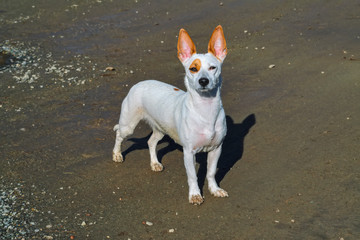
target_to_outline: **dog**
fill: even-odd
[[[189,186],[189,202],[199,206],[204,200],[198,185],[195,164],[195,154],[199,152],[208,152],[207,163],[207,172],[206,176],[210,193],[216,197],[228,197],[228,193],[217,185],[215,177],[219,157],[221,153],[222,145],[227,130],[224,110],[222,104],[220,93],[222,81],[221,72],[222,64],[227,54],[226,42],[222,28],[219,24],[214,30],[208,44],[208,53],[202,54],[197,54],[195,45],[186,30],[181,29],[178,36],[177,55],[185,69],[185,84],[187,92],[183,91],[176,87],[156,80],[148,80],[142,81],[133,86],[122,103],[119,123],[113,128],[116,133],[116,139],[113,151],[113,161],[122,163],[121,143],[127,136],[131,135],[140,120],[145,120],[151,127],[153,131],[148,141],[150,156],[150,166],[153,171],[163,171],[163,165],[157,160],[156,148],[157,144],[166,134],[183,147],[184,160]]]

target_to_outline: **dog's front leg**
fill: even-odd
[[[216,197],[228,197],[228,193],[226,191],[219,187],[215,179],[216,170],[219,157],[220,157],[222,146],[219,146],[219,147],[208,153],[207,164],[207,174],[208,188],[211,194],[215,196]]]
[[[197,177],[195,167],[195,153],[190,149],[191,150],[183,148],[184,156],[184,162],[186,170],[188,180],[189,190],[189,202],[196,205],[200,205],[204,201],[202,196],[201,195],[197,180]]]

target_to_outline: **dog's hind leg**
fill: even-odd
[[[129,103],[129,99],[125,97],[124,103],[123,101],[119,122],[120,123],[116,125],[115,124],[114,131],[116,131],[116,139],[115,144],[113,150],[113,161],[118,162],[123,162],[123,157],[121,153],[121,144],[124,139],[128,136],[132,134],[135,128],[139,122],[142,118],[142,111],[138,108],[134,107],[132,108]]]
[[[150,161],[151,169],[154,171],[158,172],[163,170],[163,166],[158,160],[156,150],[157,143],[163,138],[164,134],[154,128],[153,127],[153,132],[149,140],[148,141],[149,150],[150,154],[150,158],[151,162]]]
[[[121,153],[121,144],[123,140],[123,138],[121,136],[119,128],[119,124],[116,124],[114,127],[114,131],[116,131],[116,137],[115,144],[113,150],[113,161],[118,162],[123,162],[123,157]]]

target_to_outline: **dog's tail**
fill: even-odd
[[[119,128],[119,124],[116,124],[113,129],[115,131],[117,131]]]

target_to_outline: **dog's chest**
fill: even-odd
[[[223,137],[221,134],[221,131],[216,131],[214,127],[210,127],[208,128],[203,128],[195,132],[194,131],[193,140],[193,148],[196,152],[205,151],[205,152],[210,151],[216,148],[221,144]]]
[[[213,141],[216,135],[216,134],[215,130],[203,129],[196,135],[195,147],[200,147],[210,145]]]
[[[201,99],[201,102],[196,104],[192,112],[188,113],[188,118],[186,119],[187,139],[192,149],[196,152],[206,151],[211,151],[216,148],[221,144],[223,139],[226,132],[226,126],[224,118],[225,115],[221,106],[221,100],[215,101],[215,99],[210,100],[204,99],[206,100]]]

